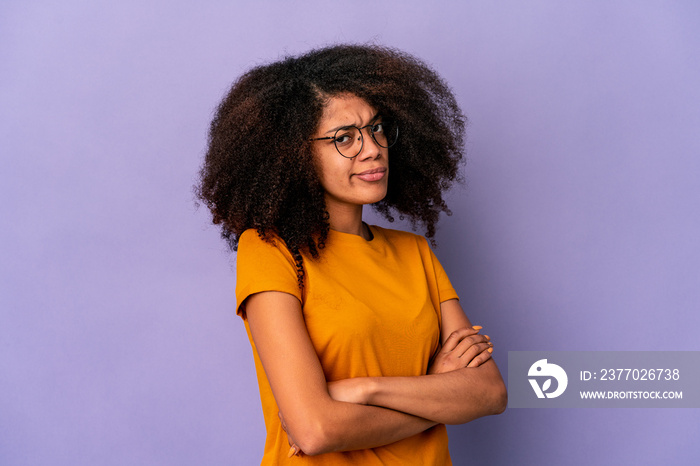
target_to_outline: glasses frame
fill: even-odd
[[[387,146],[382,145],[377,139],[374,134],[373,127],[386,121],[394,121],[390,118],[377,117],[373,122],[362,127],[358,127],[353,125],[344,126],[336,130],[333,136],[314,138],[310,138],[309,141],[325,140],[334,139],[334,145],[338,153],[343,157],[349,159],[353,159],[359,155],[362,151],[364,146],[364,139],[363,130],[369,127],[369,134],[373,141],[379,146],[387,149],[394,146],[398,140],[399,130],[397,125],[395,124],[396,138],[392,143]],[[353,156],[347,156],[342,153],[338,147],[337,142],[337,136],[339,132],[348,130],[352,128],[357,129],[360,135],[361,144],[358,152]]]

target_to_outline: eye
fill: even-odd
[[[338,131],[335,136],[334,141],[337,146],[349,146],[353,144],[356,138],[356,131],[352,129],[348,129],[346,130]]]
[[[342,134],[344,135],[339,135],[335,137],[334,142],[339,145],[345,145],[349,144],[352,140],[352,138],[347,134]]]
[[[384,132],[384,123],[382,122],[378,122],[380,123],[375,123],[371,128],[372,133],[376,133],[375,134]]]

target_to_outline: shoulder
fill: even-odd
[[[384,237],[386,241],[398,247],[417,247],[421,249],[430,250],[430,247],[426,238],[415,233],[399,230],[383,228],[378,226],[373,225],[372,228]]]
[[[256,263],[264,263],[273,258],[276,260],[282,260],[293,264],[295,262],[291,253],[283,240],[273,233],[268,234],[267,237],[263,237],[254,229],[248,229],[243,232],[239,238],[237,254],[237,260],[240,265],[242,260],[247,262],[249,260]]]
[[[240,235],[239,242],[239,247],[242,245],[248,247],[256,247],[263,246],[264,243],[270,244],[269,242],[262,238],[256,229],[251,228],[246,230]],[[275,235],[270,235],[270,238],[275,238]]]
[[[384,239],[389,245],[402,254],[412,251],[419,255],[424,264],[432,264],[433,268],[436,264],[438,268],[442,268],[430,243],[426,237],[412,232],[382,228],[383,227],[372,226]]]
[[[275,249],[288,251],[285,242],[274,233],[267,233],[264,238],[256,229],[248,229],[243,232],[239,238],[238,247],[240,251],[241,248],[246,249]]]
[[[253,229],[248,229],[240,236],[236,260],[236,285],[237,311],[239,315],[244,316],[243,304],[250,295],[265,291],[281,291],[292,295],[302,300],[298,285],[297,272],[295,261],[285,244],[279,237],[273,235],[263,238]]]

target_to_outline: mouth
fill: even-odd
[[[356,177],[364,181],[371,182],[378,181],[382,179],[386,175],[387,169],[386,167],[377,167],[379,168],[370,169],[354,175]]]

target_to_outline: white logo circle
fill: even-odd
[[[534,377],[545,378],[541,387],[536,378],[528,378],[529,381],[538,398],[555,398],[564,393],[568,383],[568,377],[564,369],[557,365],[552,363],[548,363],[546,359],[542,359],[535,362],[530,368],[528,372],[528,377]],[[551,392],[547,392],[551,387],[552,377],[557,381],[556,389]]]

